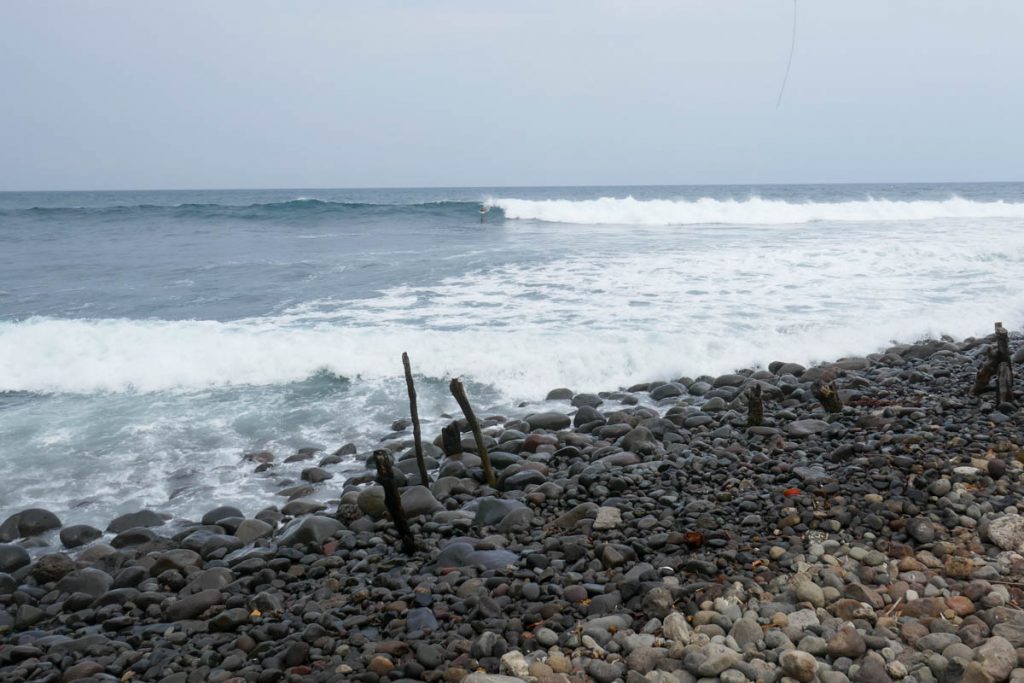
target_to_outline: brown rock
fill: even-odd
[[[874,609],[879,609],[884,606],[884,600],[876,590],[859,583],[854,583],[846,586],[844,590],[846,597],[869,604]]]
[[[903,606],[902,613],[905,616],[914,618],[929,617],[938,617],[947,608],[944,600],[940,598],[920,598],[908,602]]]
[[[828,642],[828,649],[829,655],[835,658],[842,657],[848,657],[852,659],[856,659],[864,655],[866,651],[866,644],[864,639],[857,631],[851,622],[847,622],[842,625]]]
[[[852,621],[856,619],[865,618],[869,615],[871,611],[869,607],[865,607],[865,604],[860,601],[849,598],[844,598],[836,601],[829,607],[829,611],[836,617],[845,621]]]
[[[393,662],[389,657],[382,655],[377,655],[372,658],[367,668],[370,671],[382,677],[388,676],[389,673],[395,668]]]
[[[902,639],[912,645],[920,638],[929,634],[929,629],[926,625],[916,621],[908,621],[900,627],[900,635]]]
[[[966,579],[970,577],[974,569],[973,561],[968,557],[953,554],[949,555],[945,558],[944,567],[947,577],[959,579]]]
[[[902,557],[898,562],[898,569],[900,572],[919,571],[924,569],[924,565],[914,557],[909,556],[907,557]]]
[[[947,604],[957,616],[962,617],[975,613],[975,607],[972,601],[965,596],[953,596],[947,599]]]

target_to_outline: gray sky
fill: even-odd
[[[789,53],[792,0],[715,0],[401,1],[193,2],[12,0],[0,3],[0,190],[59,189],[540,185],[894,181],[1024,180],[1024,1],[1002,0],[970,3],[959,0],[798,0],[797,48],[781,108],[774,107]]]

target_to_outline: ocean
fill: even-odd
[[[235,504],[251,516],[310,464],[280,462],[300,447],[334,450],[351,441],[359,451],[317,495],[328,499],[408,410],[400,353],[411,354],[426,439],[433,439],[458,409],[446,389],[449,378],[462,377],[479,414],[521,415],[542,408],[549,389],[612,390],[642,381],[721,373],[780,360],[805,363],[879,351],[895,340],[988,334],[997,319],[1015,330],[1024,325],[1024,184],[528,188],[0,193],[0,520],[24,507],[46,507],[69,523],[105,524],[116,515],[146,507],[190,518],[217,504]],[[280,464],[257,475],[243,453],[271,449]]]

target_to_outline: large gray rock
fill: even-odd
[[[509,474],[511,470],[507,470],[499,479],[498,484],[501,489],[507,491],[512,491],[525,490],[527,486],[535,485],[539,486],[547,482],[547,478],[544,474],[537,470],[528,468]]]
[[[27,538],[37,536],[53,529],[59,529],[62,525],[58,517],[51,512],[41,508],[30,508],[10,516],[0,526],[0,542],[8,542],[23,538]]]
[[[203,561],[199,553],[186,549],[173,549],[164,552],[157,556],[153,564],[150,568],[150,576],[157,576],[167,570],[175,570],[186,574],[191,568],[202,567]]]
[[[662,628],[662,633],[666,639],[685,645],[689,644],[692,636],[692,630],[685,617],[680,613],[676,612],[672,612],[663,619]]]
[[[364,514],[377,519],[384,517],[387,511],[385,503],[385,497],[383,487],[379,485],[375,485],[366,488],[359,493],[357,499],[357,506]]]
[[[96,598],[108,591],[113,583],[113,577],[98,569],[90,567],[84,569],[73,571],[65,575],[57,584],[56,589],[65,593],[84,593]]]
[[[573,419],[573,425],[576,427],[594,422],[599,422],[603,423],[607,421],[600,412],[594,408],[587,406],[581,406],[577,411]]]
[[[310,544],[308,543],[320,544],[330,538],[344,526],[336,519],[319,515],[310,515],[295,520],[282,530],[280,540],[281,545],[292,545],[301,543]]]
[[[215,525],[220,520],[225,518],[240,517],[244,518],[244,514],[238,508],[231,506],[220,506],[209,511],[203,516],[201,521],[203,525]]]
[[[8,573],[16,571],[30,563],[30,557],[27,551],[20,546],[11,544],[0,544],[0,572]]]
[[[111,533],[118,534],[129,529],[140,527],[145,528],[162,526],[165,522],[164,518],[152,510],[144,509],[139,511],[122,515],[116,518],[110,522],[106,530]]]
[[[481,526],[489,526],[498,524],[510,513],[518,509],[527,508],[521,501],[502,499],[491,497],[486,497],[481,499],[474,519],[474,523]]]
[[[334,475],[330,472],[319,467],[312,467],[302,470],[301,475],[302,480],[312,483],[319,483],[327,480],[333,478]]]
[[[667,383],[658,386],[650,391],[650,397],[654,400],[659,401],[666,398],[681,396],[687,393],[687,388],[681,384],[675,383]]]
[[[599,506],[595,503],[588,501],[577,505],[554,520],[554,524],[560,528],[569,529],[573,528],[583,519],[596,517]]]
[[[1010,642],[1000,636],[993,636],[975,651],[974,658],[968,668],[968,672],[972,673],[971,668],[977,669],[979,673],[985,675],[980,677],[974,676],[968,676],[964,679],[993,681],[999,683],[1008,679],[1012,670],[1016,667],[1018,660],[1015,648]]]
[[[217,556],[221,556],[244,546],[244,542],[233,535],[213,533],[204,529],[200,529],[191,533],[181,541],[181,547],[197,552],[205,559]]]
[[[486,570],[491,569],[500,569],[517,563],[519,558],[515,553],[503,550],[476,550],[471,544],[464,542],[454,542],[445,547],[438,556],[436,561],[439,567],[479,566]]]
[[[740,654],[723,645],[715,643],[710,643],[703,647],[701,651],[705,658],[697,667],[696,672],[699,676],[706,677],[711,677],[716,676],[735,665],[741,658]]]
[[[438,501],[427,487],[420,485],[409,487],[402,491],[400,496],[403,510],[408,518],[413,518],[426,515],[430,515],[440,510],[444,510],[444,506]]]
[[[42,556],[37,560],[31,571],[31,575],[36,579],[37,584],[41,585],[59,580],[69,573],[75,570],[78,567],[72,559],[63,553],[51,553]]]
[[[531,430],[535,430],[540,429],[554,431],[565,429],[571,424],[571,419],[567,415],[557,412],[544,412],[527,416],[526,421],[529,425]]]
[[[261,520],[255,519],[246,519],[235,529],[235,536],[240,539],[243,543],[248,544],[258,539],[270,536],[273,530],[271,525]]]
[[[784,674],[801,683],[810,683],[815,680],[816,675],[818,668],[818,663],[814,657],[808,653],[795,650],[786,650],[779,657],[779,663]]]
[[[326,509],[327,506],[323,503],[318,501],[306,498],[296,498],[285,504],[281,509],[282,514],[289,516],[299,516],[314,513]]]
[[[102,532],[100,530],[88,525],[82,524],[77,525],[72,525],[61,529],[59,536],[62,544],[67,548],[75,548],[90,542],[102,536]]]
[[[1008,514],[991,521],[988,530],[988,536],[993,543],[1004,550],[1014,550],[1018,552],[1024,552],[1024,516],[1016,514]]]
[[[652,432],[645,427],[640,426],[633,429],[622,438],[621,446],[624,450],[640,454],[654,454],[658,448],[658,443]]]
[[[213,589],[207,589],[180,599],[168,606],[166,612],[169,619],[173,621],[178,621],[196,618],[212,606],[221,604],[223,598],[220,591]]]
[[[574,396],[571,401],[572,405],[576,407],[587,406],[593,408],[600,406],[604,401],[599,396],[595,394],[582,393]]]
[[[814,435],[825,431],[830,427],[829,423],[822,420],[812,419],[806,419],[804,420],[799,420],[789,423],[786,427],[787,434],[797,437],[804,437]]]

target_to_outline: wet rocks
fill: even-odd
[[[23,538],[29,538],[41,535],[51,530],[59,529],[62,525],[58,517],[51,512],[41,508],[30,508],[10,516],[0,526],[0,542],[8,542]]]
[[[1004,681],[1012,677],[1024,638],[1024,594],[1015,583],[1024,570],[1014,529],[1023,492],[1019,431],[1023,414],[969,395],[963,367],[974,347],[942,344],[920,357],[908,347],[826,368],[789,366],[646,384],[600,395],[553,392],[551,400],[574,403],[573,428],[557,409],[551,419],[484,418],[499,486],[486,485],[478,455],[431,452],[434,483],[418,487],[407,442],[385,440],[400,457],[402,497],[419,549],[404,554],[371,472],[347,473],[336,500],[320,501],[312,483],[275,476],[267,489],[285,494],[248,519],[235,508],[212,511],[199,523],[179,519],[153,528],[143,515],[125,518],[110,546],[93,536],[62,556],[44,547],[52,533],[0,547],[12,570],[0,570],[0,679],[57,681],[68,671],[171,683],[300,680],[585,683],[675,683],[700,679],[724,681]],[[811,388],[826,372],[834,374],[847,407],[827,419]],[[747,429],[744,391],[756,381],[767,398],[763,426]]]
[[[80,524],[63,527],[59,535],[60,540],[64,547],[70,549],[76,548],[91,542],[101,537],[102,533],[100,530],[88,525]]]
[[[571,423],[570,417],[562,413],[554,412],[544,412],[528,415],[525,419],[531,430],[542,430],[555,431],[569,427]]]
[[[31,559],[27,551],[20,546],[11,544],[0,544],[0,572],[11,573],[26,566],[30,563]]]
[[[141,510],[136,512],[124,514],[116,518],[110,522],[106,529],[108,533],[118,534],[129,529],[136,528],[158,527],[165,524],[165,519],[159,514],[151,510]],[[61,535],[63,540],[64,535],[63,530]]]

